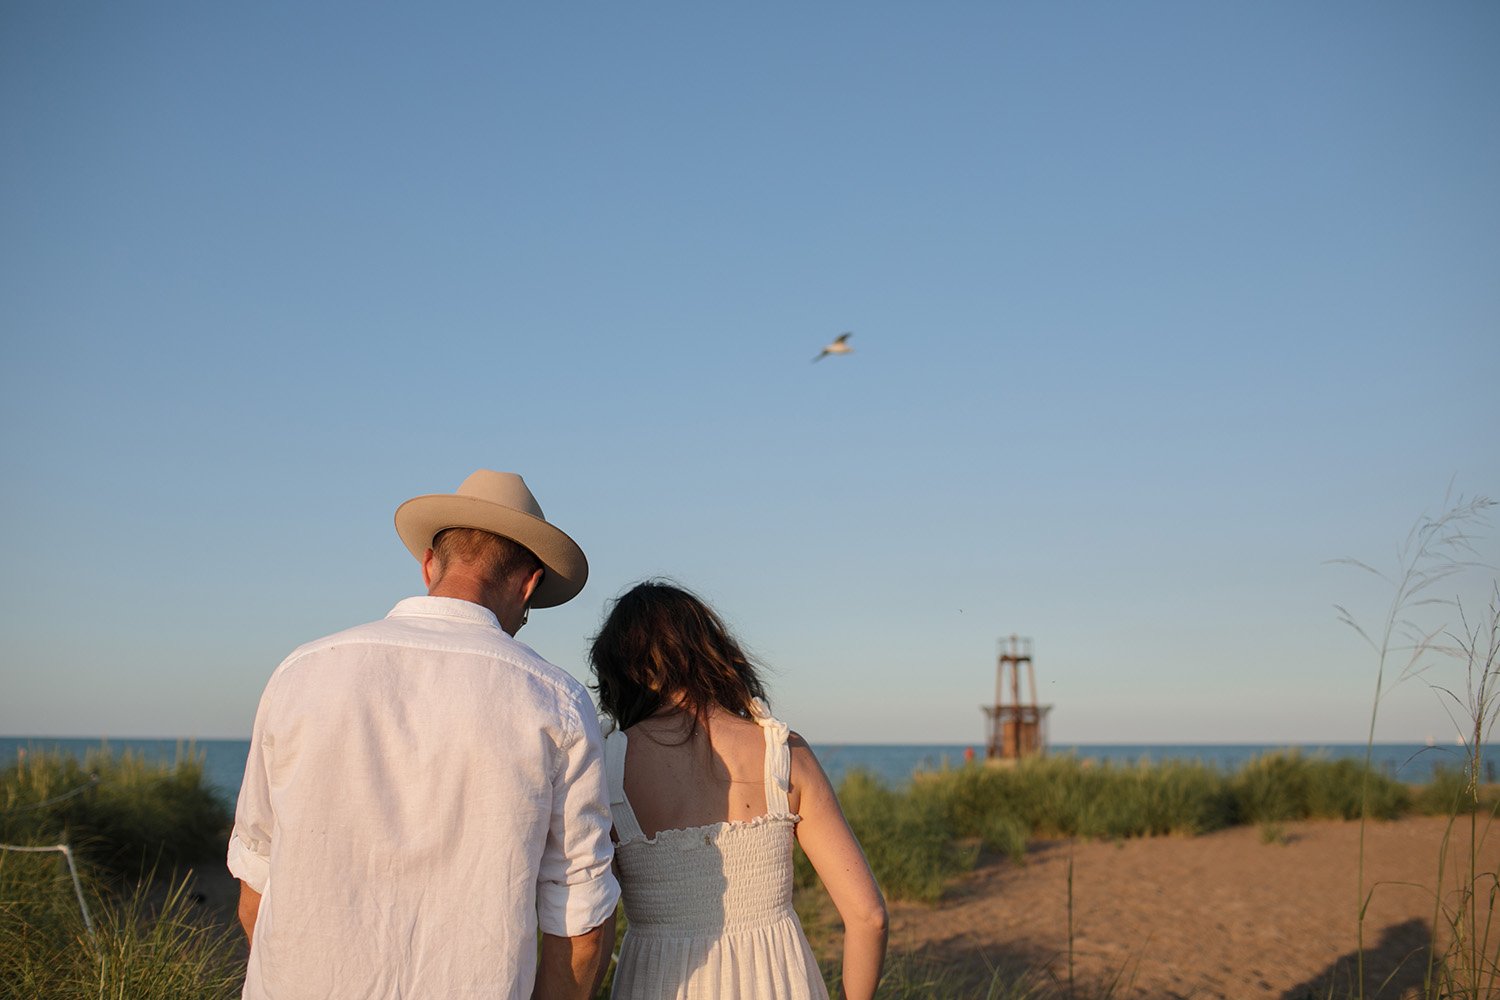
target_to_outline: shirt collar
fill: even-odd
[[[427,596],[419,596],[401,600],[389,613],[386,618],[412,617],[438,618],[475,624],[500,629],[499,623],[495,614],[488,609],[472,602],[454,598]]]

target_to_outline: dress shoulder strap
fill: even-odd
[[[789,796],[791,760],[789,744],[789,727],[770,715],[768,708],[761,699],[754,699],[751,708],[753,718],[761,726],[766,742],[766,748],[763,777],[768,814],[775,816],[784,815],[790,812]]]
[[[618,842],[624,843],[645,838],[626,796],[624,789],[624,771],[628,742],[627,735],[621,730],[617,729],[605,737],[604,752],[606,776],[611,814]]]

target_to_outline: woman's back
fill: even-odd
[[[608,738],[605,748],[617,840],[617,860],[628,924],[612,996],[619,997],[758,997],[821,998],[827,995],[815,960],[791,906],[793,830],[797,820],[789,802],[790,757],[787,728],[758,708],[755,722],[720,713],[691,736],[678,722],[650,720]]]
[[[760,724],[722,711],[711,711],[705,725],[692,725],[691,717],[681,712],[651,717],[626,730],[629,740],[623,788],[646,836],[654,836],[658,831],[750,820],[767,813],[766,770],[768,753],[774,753]],[[789,810],[796,811],[796,792],[790,792]]]

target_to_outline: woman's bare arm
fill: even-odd
[[[851,1000],[871,1000],[881,975],[887,940],[887,915],[884,900],[863,853],[844,816],[829,781],[807,743],[794,733],[790,742],[792,754],[792,786],[795,796],[794,807],[801,817],[796,837],[830,896],[844,925],[843,996]]]

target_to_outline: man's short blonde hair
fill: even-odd
[[[523,578],[544,567],[537,556],[517,542],[481,529],[461,527],[443,529],[433,538],[432,547],[439,566],[438,580],[453,563],[461,563],[474,569],[483,579],[502,583],[516,575]]]

